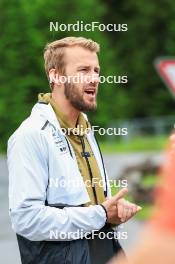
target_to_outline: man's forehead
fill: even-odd
[[[89,64],[89,65],[94,64],[98,66],[98,57],[96,53],[96,52],[91,51],[82,47],[76,46],[72,47],[70,47],[66,48],[65,53],[65,59],[66,63],[72,63],[78,65],[80,65],[84,63]]]

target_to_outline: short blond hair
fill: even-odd
[[[53,68],[61,72],[59,73],[64,73],[65,68],[65,64],[64,57],[66,47],[80,46],[93,52],[99,52],[100,48],[99,44],[98,43],[93,41],[93,40],[82,37],[68,37],[61,39],[47,44],[44,50],[44,54],[45,70],[48,77],[49,71],[49,70]]]

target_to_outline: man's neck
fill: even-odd
[[[73,107],[70,103],[65,97],[66,96],[59,95],[58,93],[54,92],[52,92],[51,95],[53,99],[58,106],[60,108],[66,119],[67,123],[71,125],[71,127],[75,127],[80,111],[79,111]]]

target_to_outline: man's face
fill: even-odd
[[[64,88],[65,88],[64,92],[66,97],[70,102],[72,106],[76,108],[77,110],[87,112],[85,111],[95,110],[97,106],[96,98],[98,90],[99,78],[99,64],[97,54],[81,47],[76,46],[72,47],[66,49],[65,58],[65,74],[67,77],[72,76],[71,80],[65,83]]]

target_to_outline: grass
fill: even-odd
[[[140,204],[138,205],[142,207],[142,210],[137,213],[136,215],[136,219],[141,220],[146,220],[150,218],[152,213],[154,209],[154,206],[149,204]]]
[[[142,184],[144,187],[151,187],[156,185],[157,184],[158,184],[160,178],[158,177],[156,176],[158,175],[150,175],[143,177]]]
[[[168,136],[147,137],[142,136],[144,137],[136,137],[129,140],[123,139],[124,140],[119,139],[114,141],[109,142],[102,142],[100,143],[101,149],[103,153],[125,153],[132,152],[151,151],[160,151],[164,149],[165,149],[168,140]]]

